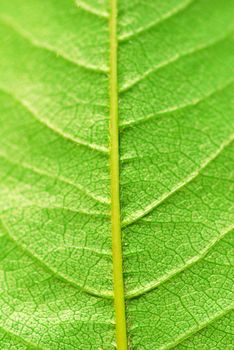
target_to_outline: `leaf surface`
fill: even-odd
[[[176,349],[214,349],[223,350],[232,349],[231,323],[232,285],[231,279],[233,219],[233,151],[234,107],[233,102],[234,6],[231,0],[178,0],[118,1],[118,15],[116,23],[113,19],[114,0],[47,0],[0,0],[0,219],[0,349],[79,350],[125,350],[127,346],[122,333],[122,344],[115,336],[120,323],[127,327],[128,348],[133,350]],[[121,215],[122,254],[121,263],[113,254],[113,207],[118,199],[113,199],[113,165],[120,166],[119,183],[121,210],[114,214]],[[124,297],[126,310],[123,318],[115,316],[114,302],[119,295],[112,283],[117,264],[123,264]],[[114,111],[118,114],[117,132],[114,136],[109,125]],[[113,137],[119,134],[120,144],[113,164]],[[112,39],[119,44],[114,56]],[[115,80],[113,65],[117,67],[117,84]]]

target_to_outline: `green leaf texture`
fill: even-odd
[[[230,0],[118,0],[116,25],[113,21],[115,0],[0,0],[0,284],[0,350],[7,350],[143,350],[232,350],[233,344],[231,321],[232,287],[231,275],[234,190],[233,186],[234,74],[234,2]],[[114,304],[119,295],[113,288],[113,271],[118,261],[112,260],[112,243],[113,221],[110,214],[114,204],[110,189],[113,185],[110,144],[113,140],[109,127],[113,106],[118,105],[119,158],[122,250],[125,309],[126,315],[116,318]],[[118,89],[116,105],[112,104],[114,98],[110,86],[117,89],[110,67],[114,39],[118,44],[118,49],[112,60],[118,71]],[[127,327],[127,342],[123,339],[116,344],[116,329],[120,325]]]

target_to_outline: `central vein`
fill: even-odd
[[[127,350],[126,320],[125,311],[124,284],[123,278],[122,255],[121,225],[120,222],[120,197],[119,174],[119,136],[118,113],[118,89],[117,66],[117,0],[110,0],[110,20],[109,24],[110,32],[110,155],[111,177],[111,209],[112,231],[112,246],[113,266],[114,298],[116,322],[116,332],[117,350]]]

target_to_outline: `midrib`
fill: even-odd
[[[124,280],[123,282],[122,251],[121,235],[120,212],[119,166],[119,134],[118,111],[118,89],[117,66],[117,0],[110,0],[110,19],[109,23],[110,37],[110,160],[111,182],[111,209],[112,231],[112,245],[113,267],[114,297],[116,328],[116,334],[117,350],[127,350],[126,318],[125,313]]]

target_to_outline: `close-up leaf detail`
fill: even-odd
[[[232,350],[234,342],[232,334],[232,284],[234,207],[234,0],[0,0],[0,350]]]

